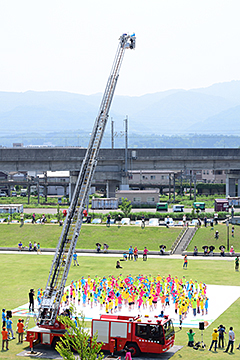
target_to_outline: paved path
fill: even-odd
[[[188,259],[194,260],[219,261],[234,261],[235,257],[231,257],[203,256],[188,256]],[[80,257],[101,257],[99,258],[105,257],[122,258],[121,254],[116,254],[110,253],[112,254],[98,253],[89,253],[85,252],[83,253],[78,253],[79,258]],[[164,256],[158,255],[148,255],[149,259],[153,258],[161,260],[183,260],[183,256],[182,255],[178,255],[172,254],[174,255],[168,255]],[[22,252],[11,250],[2,250],[1,249],[0,254],[14,254],[21,255],[23,254],[29,256],[42,256],[40,255],[39,255],[35,252],[22,251]],[[41,253],[43,254],[41,255],[49,255],[53,256],[55,252],[56,251],[45,251]],[[139,261],[143,258],[139,257]]]

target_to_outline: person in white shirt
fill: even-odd
[[[228,352],[228,351],[231,345],[231,349],[230,351],[232,354],[234,345],[235,338],[235,334],[233,330],[233,327],[230,327],[229,332],[229,339],[227,349],[223,352]]]

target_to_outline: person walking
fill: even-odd
[[[4,349],[4,344],[5,346],[5,350],[9,350],[8,345],[8,333],[5,326],[4,328],[3,326],[2,330],[1,335],[2,333],[2,352]]]
[[[208,349],[210,352],[214,344],[214,350],[216,353],[217,346],[217,342],[219,334],[218,335],[218,330],[219,329],[215,328],[212,334],[212,341],[209,349]]]
[[[187,268],[188,262],[187,255],[185,255],[184,257],[183,270],[186,266],[186,270]]]
[[[229,332],[229,339],[227,347],[225,351],[223,352],[227,353],[231,345],[231,349],[230,352],[232,353],[233,351],[235,338],[235,334],[233,330],[233,327],[230,327]]]
[[[77,255],[76,250],[73,255],[73,259],[74,265],[75,267],[76,265],[79,266],[78,260],[77,259]]]

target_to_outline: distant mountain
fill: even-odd
[[[206,88],[194,89],[188,91],[176,89],[137,97],[123,96],[115,96],[113,100],[110,115],[114,120],[115,131],[119,132],[124,130],[123,121],[127,114],[129,118],[129,133],[144,134],[167,134],[172,135],[194,133],[209,133],[240,134],[239,120],[240,92],[240,81],[234,81],[216,84]],[[74,132],[77,130],[90,131],[97,116],[102,94],[85,95],[54,91],[42,92],[27,91],[23,93],[0,92],[0,125],[2,131],[14,133],[41,131],[61,131],[70,130]],[[106,130],[110,132],[110,121]],[[11,124],[10,128],[5,126],[5,124]]]

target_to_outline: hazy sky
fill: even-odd
[[[240,80],[240,23],[239,19],[240,7],[239,0],[112,0],[0,0],[0,29],[1,35],[0,78],[0,91],[14,91],[21,92],[29,90],[41,91],[58,90],[86,94],[91,94],[104,91],[118,44],[118,38],[123,32],[136,33],[137,41],[136,51],[126,50],[116,91],[120,95],[139,95],[177,88],[185,89],[208,86],[214,83],[235,80]]]

